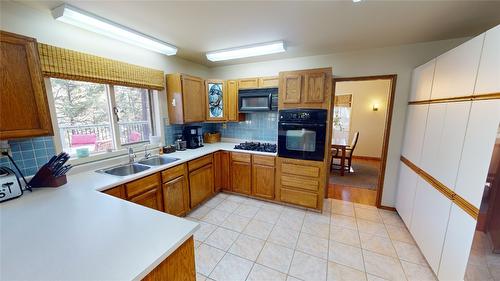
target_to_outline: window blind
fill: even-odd
[[[336,106],[351,107],[352,99],[352,95],[350,94],[346,95],[343,95],[335,96],[334,101],[334,105]]]
[[[127,86],[161,90],[164,88],[164,71],[134,65],[119,61],[88,54],[67,49],[40,43],[38,43],[38,47],[42,70],[44,76],[66,79]]]

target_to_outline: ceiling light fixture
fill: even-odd
[[[363,1],[361,0],[351,0],[355,3],[357,3]]]
[[[66,4],[62,4],[52,10],[52,14],[55,19],[72,25],[122,41],[131,44],[170,56],[177,54],[177,48],[174,46],[144,34],[108,20]]]
[[[211,61],[219,61],[250,57],[258,56],[277,53],[284,52],[286,51],[286,47],[283,41],[274,41],[276,42],[265,43],[253,45],[215,51],[206,53],[207,59]]]

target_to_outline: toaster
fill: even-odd
[[[2,202],[19,197],[23,194],[23,190],[17,175],[13,170],[7,167],[2,166],[0,169],[0,202]]]

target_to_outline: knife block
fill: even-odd
[[[33,177],[28,184],[32,187],[58,187],[67,183],[67,180],[66,175],[58,176],[57,177],[53,175],[51,170],[45,165],[43,165]]]

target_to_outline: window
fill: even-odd
[[[145,89],[110,85],[52,78],[50,78],[57,120],[61,141],[62,150],[73,156],[77,154],[77,148],[88,148],[90,154],[96,154],[122,148],[124,146],[149,141],[149,136],[153,134],[151,102],[151,90]]]

